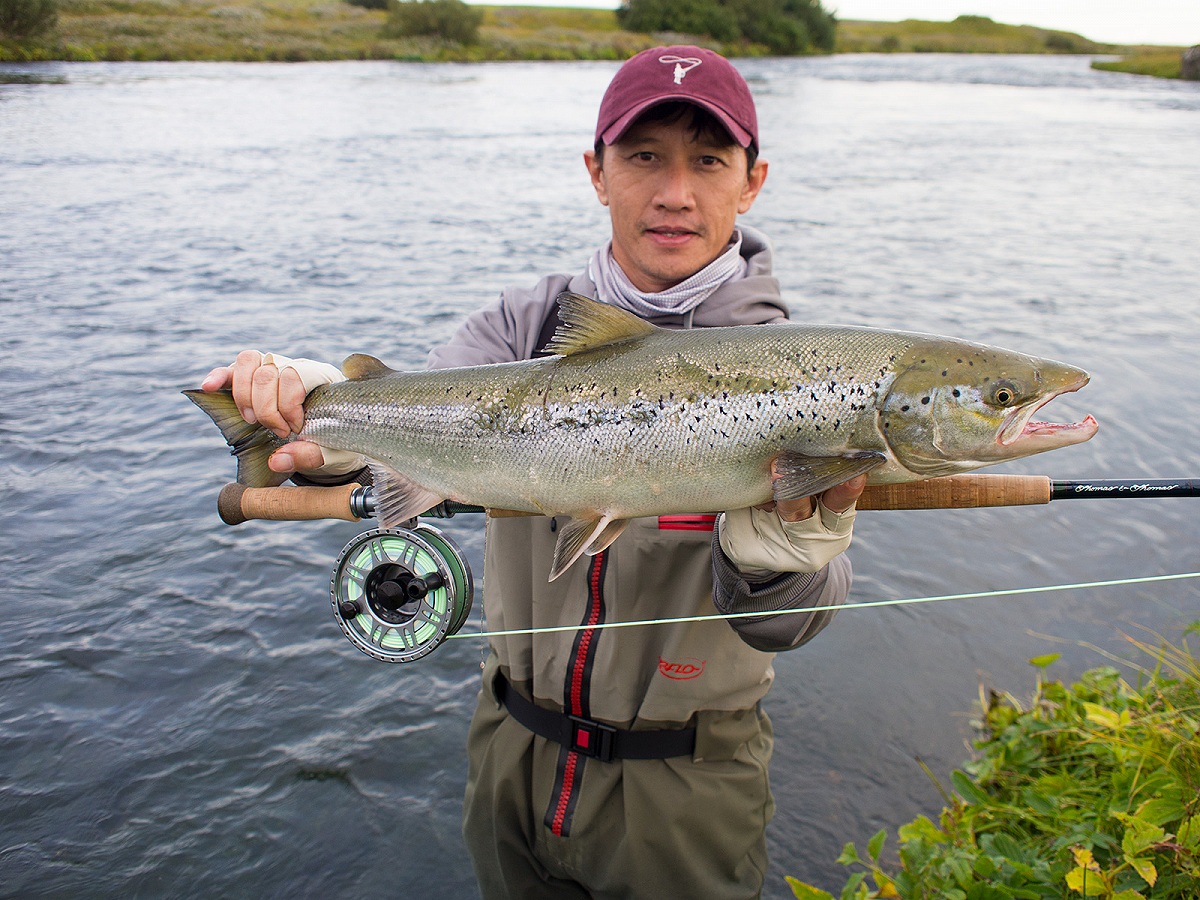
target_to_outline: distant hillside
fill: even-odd
[[[1097,43],[1074,33],[1040,28],[1034,26],[1001,24],[983,16],[963,15],[950,22],[907,20],[899,22],[884,22],[840,20],[838,24],[837,53],[876,52],[1028,53],[1112,53],[1115,45]]]

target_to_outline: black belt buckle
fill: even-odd
[[[580,717],[568,715],[570,732],[566,743],[570,750],[603,762],[611,762],[615,757],[617,729],[602,723]]]

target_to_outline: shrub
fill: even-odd
[[[1045,45],[1048,50],[1054,52],[1072,53],[1076,52],[1076,42],[1070,35],[1059,33],[1049,33],[1045,39]]]
[[[881,830],[868,842],[866,858],[848,843],[838,861],[859,868],[840,893],[844,900],[903,897],[907,900],[974,900],[978,898],[1099,898],[1109,900],[1196,900],[1200,891],[1200,660],[1187,646],[1187,633],[1200,633],[1199,622],[1187,629],[1181,649],[1167,644],[1158,650],[1133,640],[1134,645],[1157,658],[1140,687],[1131,687],[1110,666],[1092,670],[1070,687],[1040,680],[1028,707],[1008,695],[992,693],[984,702],[980,759],[951,774],[956,796],[943,792],[947,802],[937,823],[923,816],[899,829],[899,870],[881,862],[887,832]],[[832,895],[790,878],[795,896],[807,900],[832,900]],[[1030,661],[1042,669],[1058,658],[1051,655]]]
[[[0,0],[0,35],[18,39],[38,36],[50,31],[57,25],[58,8],[56,0]]]
[[[764,45],[774,53],[789,55],[815,50],[833,51],[836,34],[836,18],[822,8],[819,0],[627,0],[616,12],[619,24],[626,30],[641,32],[670,32],[705,35],[719,41],[732,42],[741,39]]]
[[[721,41],[734,41],[741,35],[735,14],[718,0],[632,0],[616,10],[617,21],[624,30],[647,33],[660,32],[706,35]]]
[[[475,44],[478,40],[478,30],[483,18],[483,10],[471,7],[460,0],[391,0],[389,7],[389,17],[385,31],[386,35],[400,37],[435,36],[461,44]]]

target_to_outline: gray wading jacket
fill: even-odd
[[[837,605],[844,601],[852,579],[849,561],[841,555],[816,574],[787,574],[750,581],[739,573],[719,547],[712,515],[636,518],[618,540],[597,557],[584,557],[552,584],[547,581],[559,522],[548,518],[488,518],[483,595],[489,631],[589,625],[611,622]],[[751,709],[767,691],[773,678],[773,652],[802,645],[826,626],[834,615],[829,611],[807,614],[493,637],[491,647],[508,681],[540,704],[624,727],[678,727],[702,710],[725,711]],[[498,302],[470,316],[449,343],[432,351],[428,366],[437,368],[530,359],[540,351],[555,313],[555,299],[563,289],[594,297],[596,288],[586,274],[547,276],[532,289],[506,288]],[[771,270],[771,248],[762,235],[743,226],[743,253],[748,263],[747,277],[725,284],[693,311],[692,327],[769,323],[786,319],[788,311]],[[664,327],[686,327],[680,316],[651,320]]]

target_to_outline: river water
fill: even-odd
[[[354,350],[374,353],[398,368],[421,366],[426,352],[503,285],[579,268],[607,230],[580,161],[612,63],[431,65],[372,62],[287,65],[199,64],[2,65],[0,90],[0,552],[5,612],[0,648],[0,895],[30,897],[470,897],[476,894],[459,832],[465,734],[478,682],[481,641],[451,640],[418,664],[387,667],[354,650],[329,614],[328,576],[339,551],[362,527],[347,522],[219,524],[213,503],[233,467],[214,428],[178,394],[245,345],[338,361]],[[779,276],[798,318],[945,333],[1066,360],[1093,373],[1092,385],[1051,405],[1058,421],[1095,413],[1102,430],[1090,443],[1001,468],[1062,478],[1200,476],[1200,420],[1196,389],[1200,300],[1200,86],[1097,72],[1082,58],[920,55],[739,62],[757,95],[770,178],[748,221],[773,236]],[[1172,636],[1200,616],[1200,580],[1185,580],[847,611],[814,643],[780,658],[768,707],[777,728],[769,897],[788,897],[784,873],[838,889],[847,873],[834,862],[842,844],[941,808],[918,756],[943,780],[966,757],[980,684],[1027,696],[1035,680],[1028,657],[1061,652],[1050,674],[1066,678],[1131,651],[1123,634]],[[852,550],[858,602],[1198,572],[1200,519],[1193,500],[1090,500],[1011,510],[861,514]],[[481,574],[481,522],[461,516],[446,525]]]

